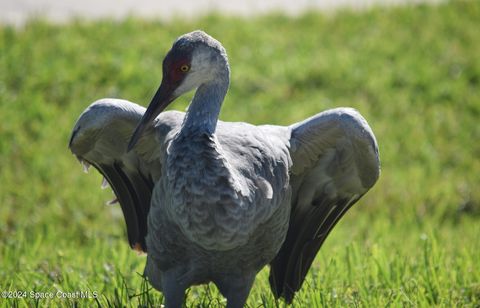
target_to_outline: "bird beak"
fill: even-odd
[[[143,132],[148,125],[152,123],[155,118],[176,98],[173,94],[175,88],[163,81],[160,86],[153,98],[147,109],[135,130],[131,138],[127,148],[127,153],[133,148],[140,138]]]

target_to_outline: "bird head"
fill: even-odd
[[[185,93],[197,88],[204,83],[213,81],[219,78],[224,77],[228,78],[229,70],[226,52],[221,43],[202,31],[197,30],[180,36],[174,43],[172,47],[163,60],[163,75],[161,84],[153,98],[131,138],[128,147],[128,152],[132,149],[141,136],[145,128],[172,102],[178,97]]]

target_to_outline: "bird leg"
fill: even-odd
[[[243,274],[240,276],[232,275],[224,276],[219,279],[215,280],[215,284],[216,284],[219,290],[227,300],[227,308],[241,308],[245,305],[247,300],[255,278],[256,272],[253,273]]]
[[[178,272],[175,269],[167,271],[161,273],[161,277],[162,291],[165,301],[165,308],[181,308],[185,298],[185,291],[188,285],[182,282],[178,277]]]

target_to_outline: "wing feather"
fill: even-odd
[[[136,147],[130,152],[126,152],[128,142],[134,129],[145,111],[145,108],[138,105],[124,100],[110,99],[103,99],[93,103],[81,114],[74,127],[69,145],[72,152],[81,161],[85,161],[91,164],[105,177],[112,188],[121,206],[126,224],[128,240],[131,247],[146,252],[147,250],[145,239],[147,232],[147,216],[149,212],[152,192],[155,183],[160,176],[165,137],[173,128],[181,122],[181,113],[169,112],[157,118],[155,124],[146,130]]]
[[[292,160],[291,174],[292,196],[292,210],[287,237],[275,259],[271,262],[270,281],[271,289],[276,297],[284,297],[288,304],[292,302],[295,292],[299,290],[312,263],[319,249],[334,226],[355,202],[373,186],[380,174],[378,148],[374,135],[364,118],[355,110],[348,108],[338,108],[321,113],[302,122],[291,126],[290,153]]]

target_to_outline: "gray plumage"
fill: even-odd
[[[274,295],[291,303],[295,292],[299,290],[316,254],[329,232],[347,210],[374,185],[379,175],[379,156],[375,138],[368,124],[358,112],[349,108],[340,108],[327,111],[290,126],[255,125],[218,121],[218,115],[229,84],[229,68],[225,50],[220,43],[203,32],[196,31],[180,37],[165,58],[162,84],[147,110],[126,100],[105,99],[95,102],[82,113],[73,130],[70,145],[72,152],[85,164],[92,164],[104,175],[117,196],[124,214],[131,247],[148,252],[145,275],[153,286],[164,293],[166,307],[181,307],[186,287],[213,281],[227,300],[227,307],[242,307],[246,301],[256,274],[267,264],[271,264],[270,283]],[[160,112],[177,97],[196,87],[196,92],[186,114],[174,111]]]

